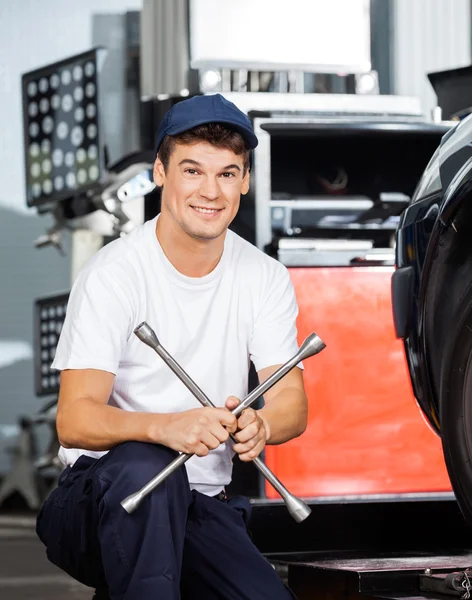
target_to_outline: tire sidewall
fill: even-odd
[[[472,525],[472,370],[472,286],[469,286],[458,307],[455,320],[457,324],[446,347],[441,374],[440,407],[441,440],[447,469],[456,498],[462,512],[468,523]]]

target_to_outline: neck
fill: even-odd
[[[174,219],[165,213],[161,213],[157,221],[156,230],[156,235],[160,245],[164,253],[175,269],[185,276],[192,277],[202,277],[208,274],[214,270],[219,262],[223,253],[224,248],[225,234],[213,240],[196,239],[186,234],[174,220]]]

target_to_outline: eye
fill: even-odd
[[[224,178],[231,178],[235,177],[235,174],[232,172],[226,172],[222,173],[222,175]]]
[[[188,174],[193,175],[198,174],[198,170],[197,172],[196,170],[191,168],[188,168],[183,171],[186,173],[190,173]]]

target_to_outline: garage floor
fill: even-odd
[[[45,555],[44,548],[35,533],[33,516],[0,515],[0,599],[5,600],[24,600],[28,599],[43,600],[90,600],[93,595],[93,590],[83,586],[49,563]]]

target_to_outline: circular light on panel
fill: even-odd
[[[79,107],[75,110],[74,115],[75,120],[77,123],[81,123],[84,119],[84,114],[85,116],[84,109],[81,107]]]
[[[69,130],[68,124],[64,121],[62,121],[58,124],[57,129],[57,134],[58,138],[62,140],[66,139],[68,134]]]
[[[88,83],[85,88],[85,95],[89,98],[93,98],[95,94],[95,85],[92,83]]]
[[[86,108],[86,114],[89,119],[93,119],[96,115],[96,106],[93,104],[88,104]]]
[[[53,164],[56,168],[61,166],[63,163],[63,151],[59,148],[57,148],[53,151],[52,156],[52,160]]]
[[[47,116],[43,119],[42,124],[42,128],[44,133],[49,135],[52,132],[54,128],[54,121],[51,116]]]
[[[51,160],[47,159],[44,159],[42,163],[42,171],[47,175],[51,172],[52,168],[52,165]]]
[[[73,101],[72,96],[69,94],[64,95],[64,96],[62,100],[62,108],[65,112],[69,112],[73,107],[74,102]]]
[[[71,80],[71,72],[67,69],[65,69],[61,74],[61,81],[64,86],[66,86],[70,84]]]
[[[96,137],[97,133],[97,128],[94,124],[90,124],[87,128],[87,136],[89,139],[93,139]]]
[[[50,85],[53,90],[59,89],[58,88],[60,84],[60,79],[58,75],[59,74],[54,73],[56,74],[51,75],[50,80]]]
[[[39,177],[41,173],[41,169],[39,163],[35,162],[31,164],[30,169],[30,173],[33,178],[35,178]]]
[[[51,143],[49,139],[43,139],[41,143],[41,152],[46,155],[50,153],[51,149]]]
[[[87,173],[85,169],[79,169],[77,173],[77,180],[79,184],[83,185],[87,180]]]
[[[204,71],[200,76],[200,86],[204,92],[209,92],[217,90],[220,86],[221,82],[221,74],[218,70],[211,70]]]
[[[29,116],[33,118],[37,116],[38,112],[38,106],[36,102],[31,102],[28,106],[28,112]]]
[[[78,65],[74,67],[73,72],[73,80],[77,82],[81,80],[83,75],[83,71],[81,66]]]
[[[90,179],[94,181],[98,180],[99,176],[99,169],[96,165],[92,165],[89,169],[89,175]]]
[[[36,137],[39,133],[39,127],[38,123],[34,122],[32,122],[29,127],[29,133],[31,137]]]
[[[47,99],[46,98],[42,98],[40,102],[39,108],[41,112],[42,113],[44,114],[48,112],[49,110],[49,103]]]
[[[62,176],[56,176],[54,179],[54,188],[56,191],[60,191],[63,189],[64,185],[64,180]]]
[[[79,148],[76,154],[78,164],[79,163],[83,163],[86,159],[87,155],[85,149],[83,148]]]
[[[73,93],[74,99],[77,102],[81,102],[83,99],[84,95],[84,91],[82,87],[76,87]]]
[[[40,150],[39,146],[36,142],[32,144],[31,144],[29,148],[29,152],[32,157],[35,158],[40,155],[39,154]]]
[[[50,179],[46,179],[43,183],[43,192],[48,195],[52,192],[53,188],[52,182]]]
[[[79,126],[76,126],[72,129],[71,134],[71,141],[73,145],[77,147],[81,145],[83,141],[84,137],[84,135],[83,128]]]
[[[48,91],[49,85],[48,80],[44,77],[42,77],[39,82],[38,86],[39,90],[42,94],[46,93]]]
[[[61,100],[59,95],[58,94],[54,94],[51,98],[51,106],[54,110],[58,110],[61,104]]]
[[[42,193],[41,186],[39,183],[34,183],[32,186],[32,193],[33,197],[37,198],[41,196],[41,191]]]
[[[34,97],[37,93],[37,84],[34,82],[30,82],[27,87],[27,93],[30,97]]]
[[[76,182],[75,174],[71,172],[69,172],[66,176],[66,184],[69,188],[73,188],[75,186]]]
[[[97,158],[98,154],[98,150],[96,145],[93,144],[89,146],[88,151],[88,156],[90,160],[94,160]]]
[[[377,75],[373,72],[365,72],[367,73],[362,73],[356,76],[356,93],[361,94],[378,94],[378,79]]]
[[[65,156],[65,163],[67,167],[71,168],[74,166],[75,162],[75,157],[73,152],[72,151],[68,151]]]
[[[91,77],[94,75],[95,71],[95,67],[94,63],[90,62],[87,62],[84,69],[85,73],[85,74],[87,77]]]

